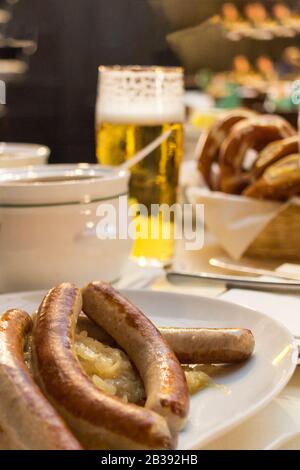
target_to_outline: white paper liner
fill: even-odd
[[[207,189],[196,187],[189,187],[186,192],[189,202],[193,204],[204,204],[205,218],[205,224],[208,230],[215,235],[220,244],[229,255],[235,260],[239,260],[262,231],[279,213],[291,204],[299,204],[299,198],[294,199],[284,204],[275,202],[257,200],[241,196],[228,195],[220,192],[213,192]]]

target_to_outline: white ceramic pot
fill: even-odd
[[[127,239],[99,239],[95,233],[100,220],[96,212],[100,205],[109,204],[115,209],[118,216],[120,198],[128,193],[129,173],[112,174],[109,170],[97,165],[80,164],[82,165],[54,165],[25,169],[16,169],[0,173],[0,290],[7,292],[49,288],[63,282],[75,282],[79,287],[92,280],[100,280],[113,281],[119,278],[123,267],[127,260],[133,243]],[[64,181],[56,181],[60,177],[87,178]],[[116,231],[116,227],[108,227],[110,232]],[[33,179],[44,180],[38,182]]]
[[[50,155],[50,150],[48,147],[35,144],[11,143],[0,142],[0,169],[22,167],[39,165],[43,165],[47,163]]]

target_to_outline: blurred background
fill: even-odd
[[[280,61],[285,50],[290,47],[300,47],[299,35],[274,37],[270,40],[242,38],[235,40],[225,37],[218,22],[209,19],[220,13],[225,2],[221,0],[104,0],[0,0],[0,78],[7,83],[7,105],[0,110],[0,141],[33,142],[47,145],[52,149],[51,162],[64,162],[95,161],[95,150],[94,119],[97,83],[97,69],[99,64],[184,65],[187,89],[205,88],[204,82],[210,80],[212,74],[230,69],[235,56],[245,56],[249,62],[254,62],[259,55],[266,55],[273,61]],[[248,4],[248,0],[237,0],[233,2],[240,10]],[[298,0],[285,0],[285,5],[298,9]],[[272,0],[261,1],[268,9],[277,4]]]

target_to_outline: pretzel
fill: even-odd
[[[300,195],[300,154],[294,154],[286,157],[277,162],[266,169],[262,177],[257,181],[246,189],[243,193],[246,196],[261,199],[267,199],[279,201],[284,201],[295,196]]]
[[[261,176],[264,172],[266,168],[275,163],[279,160],[287,156],[298,153],[299,149],[299,139],[298,135],[296,135],[291,137],[273,142],[266,146],[259,155],[257,160],[255,164],[255,169],[254,169],[256,177]]]
[[[223,192],[235,194],[240,194],[251,182],[252,176],[252,171],[259,152],[263,150],[269,143],[295,135],[296,131],[287,121],[277,116],[268,115],[245,120],[234,125],[224,142],[221,148],[220,157],[220,187]],[[250,155],[248,151],[252,152],[250,164],[246,157]]]
[[[198,167],[204,178],[208,186],[212,189],[217,189],[218,184],[216,180],[219,178],[213,176],[216,175],[217,171],[214,167],[219,158],[219,154],[221,146],[224,140],[233,126],[237,123],[244,120],[255,116],[255,113],[244,109],[238,109],[238,110],[222,113],[222,116],[218,118],[212,127],[200,137],[195,154],[198,161]]]

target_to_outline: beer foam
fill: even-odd
[[[168,122],[184,122],[183,83],[183,75],[181,69],[167,69],[167,71],[159,68],[141,69],[132,69],[126,68],[122,69],[112,69],[100,68],[100,74],[98,88],[98,94],[96,114],[97,122],[103,122],[121,124],[160,124]]]

